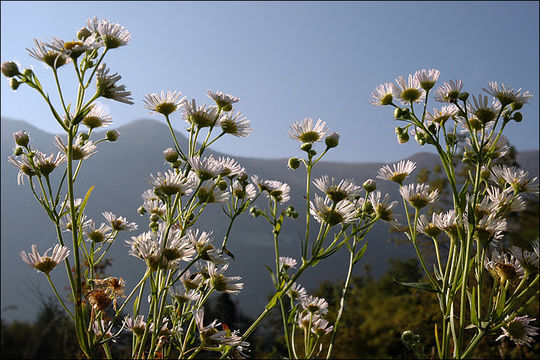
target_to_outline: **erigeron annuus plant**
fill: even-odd
[[[306,170],[305,235],[300,239],[301,259],[297,260],[279,253],[279,236],[287,218],[298,219],[299,213],[291,206],[285,206],[290,197],[290,186],[277,180],[260,179],[257,175],[249,175],[234,159],[205,156],[206,149],[224,136],[246,137],[252,129],[249,121],[232,106],[240,100],[229,94],[209,91],[208,96],[215,104],[198,105],[195,100],[188,101],[178,90],[146,95],[143,105],[152,112],[164,116],[172,137],[172,146],[162,152],[171,169],[150,175],[150,188],[142,194],[143,203],[137,212],[148,217],[150,230],[133,236],[122,235],[138,229],[136,224],[107,211],[102,213],[106,221],[102,223],[87,218],[85,213],[93,188],[88,189],[83,199],[76,198],[75,184],[83,164],[96,153],[101,142],[115,142],[120,134],[115,130],[107,131],[104,138],[97,139],[95,130],[111,125],[113,119],[97,101],[102,98],[133,105],[131,94],[124,85],[117,85],[121,75],[111,73],[104,61],[111,51],[129,43],[131,35],[125,28],[108,20],[93,18],[77,33],[77,40],[67,41],[56,38],[50,42],[35,40],[35,48],[27,50],[32,57],[46,64],[53,74],[60,105],[55,105],[32,69],[20,71],[17,62],[4,62],[0,68],[14,90],[26,85],[38,92],[67,136],[55,136],[54,143],[60,153],[47,156],[31,146],[29,134],[21,130],[13,135],[17,147],[9,161],[19,169],[18,184],[28,180],[30,190],[55,226],[58,243],[41,255],[34,244],[31,253],[21,252],[22,260],[46,276],[59,302],[73,321],[81,351],[88,358],[98,357],[100,347],[108,359],[112,357],[111,347],[123,330],[132,333],[131,358],[171,357],[194,358],[202,351],[215,351],[225,357],[245,357],[249,344],[246,339],[279,303],[289,358],[315,358],[323,351],[322,338],[333,333],[325,357],[330,358],[344,308],[353,269],[367,249],[366,235],[376,221],[394,222],[392,211],[396,204],[376,190],[376,183],[369,178],[361,188],[351,180],[338,180],[325,176],[312,180],[312,169],[328,151],[338,146],[339,135],[328,130],[325,122],[309,118],[292,125],[288,136],[300,142],[305,158],[292,157],[288,167],[296,170],[302,163]],[[275,268],[268,267],[276,290],[270,301],[248,330],[242,334],[222,324],[204,318],[204,305],[213,292],[236,294],[244,288],[240,277],[224,275],[234,255],[227,248],[234,221],[248,210],[255,217],[262,217],[268,222],[274,237]],[[323,316],[327,310],[327,301],[309,295],[297,281],[304,271],[346,246],[351,256],[337,318],[332,326]],[[97,270],[117,237],[129,245],[129,255],[140,258],[146,266],[140,281],[134,286],[115,276],[99,278]],[[207,206],[221,206],[230,221],[220,246],[216,244],[212,232],[197,228],[197,223]],[[72,304],[59,294],[50,275],[51,271],[63,261],[69,278]],[[71,103],[62,88],[58,72],[73,65],[78,91]],[[187,124],[188,143],[182,148],[171,122],[171,117],[180,114]],[[253,206],[261,196],[269,200],[266,210]],[[142,315],[141,302],[149,301],[149,312]],[[123,315],[130,300],[134,300],[132,313]],[[316,147],[324,141],[324,150],[318,155]],[[313,196],[313,184],[321,193]],[[66,232],[71,238],[71,244],[65,240]],[[148,298],[144,297],[145,289],[150,291]],[[316,235],[310,230],[318,225]]]
[[[446,212],[434,213],[430,219],[424,213],[425,207],[437,200],[439,193],[424,184],[403,184],[416,166],[411,162],[403,162],[381,168],[377,177],[398,183],[408,224],[404,232],[414,247],[429,283],[407,285],[436,293],[443,319],[435,326],[436,347],[440,358],[469,358],[483,336],[503,333],[496,340],[508,337],[519,345],[530,345],[539,329],[528,323],[535,320],[522,313],[538,298],[539,263],[538,240],[527,251],[514,247],[508,252],[499,253],[498,248],[507,229],[507,218],[510,212],[522,211],[525,207],[523,197],[530,193],[538,197],[538,184],[527,172],[513,167],[494,165],[494,161],[505,154],[508,149],[507,141],[502,134],[505,128],[513,122],[519,123],[523,117],[519,110],[532,98],[531,93],[513,89],[493,81],[483,91],[492,97],[482,94],[470,97],[460,80],[446,82],[434,91],[435,100],[448,105],[428,113],[428,101],[440,74],[438,70],[431,69],[418,71],[406,80],[400,76],[395,83],[385,83],[377,87],[373,93],[371,104],[394,107],[394,119],[400,123],[396,130],[398,143],[406,143],[412,134],[419,144],[435,146],[449,182],[454,206]],[[420,236],[432,238],[436,261],[432,270],[417,247]],[[403,341],[421,357],[419,339],[409,332],[404,333]],[[464,168],[466,176],[462,181],[456,174]],[[443,242],[449,246],[446,252],[441,251]]]

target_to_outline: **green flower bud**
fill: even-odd
[[[166,161],[170,163],[175,163],[178,159],[179,155],[174,149],[170,148],[164,150],[163,153]]]
[[[154,215],[153,213],[150,217],[151,222],[155,223],[159,221],[160,217],[159,215],[154,213]]]
[[[14,78],[10,78],[9,81],[10,86],[12,90],[17,90],[21,82]]]
[[[518,103],[514,102],[510,104],[510,107],[512,111],[518,110],[522,108],[523,106],[523,104],[522,103]]]
[[[24,130],[20,130],[20,131],[13,133],[15,143],[20,146],[24,147],[28,147],[27,146],[29,142],[29,136]]]
[[[3,75],[9,78],[11,78],[17,75],[20,75],[19,68],[18,70],[18,65],[14,62],[5,62],[1,64],[1,71]]]
[[[261,210],[260,210],[254,206],[250,208],[250,214],[254,217],[256,218],[257,217],[261,215]]]
[[[300,165],[300,161],[299,159],[295,157],[291,157],[288,161],[288,167],[293,170],[297,169]]]
[[[447,134],[446,137],[446,141],[449,146],[452,146],[456,144],[457,140],[456,136],[453,134]]]
[[[436,134],[437,127],[435,127],[437,126],[433,123],[429,125],[428,128],[429,132],[433,133],[431,134]]]
[[[481,130],[483,125],[481,121],[479,119],[475,118],[471,118],[468,120],[469,124],[473,130],[477,130],[477,131]]]
[[[19,146],[17,146],[14,151],[14,156],[19,156],[23,154],[23,148]]]
[[[217,187],[222,191],[225,191],[227,189],[227,185],[226,181],[222,179],[223,180],[220,180],[218,184],[217,183]]]
[[[325,143],[328,149],[329,148],[333,148],[338,146],[339,142],[340,135],[338,133],[334,132],[333,132],[325,138]]]
[[[173,162],[171,166],[176,169],[180,167],[182,164],[183,163],[179,160],[175,161],[174,164]]]
[[[142,206],[140,206],[137,210],[137,211],[140,215],[144,215],[146,213],[146,209]]]
[[[27,77],[31,77],[33,73],[33,70],[29,68],[25,68],[27,69],[24,69],[22,75],[23,73],[23,76]]]
[[[405,129],[401,127],[396,127],[395,129],[395,133],[398,135],[402,134],[404,133]]]
[[[309,152],[310,151],[312,147],[312,143],[306,142],[307,143],[303,143],[300,147],[300,149],[306,152]]]
[[[77,38],[82,41],[83,41],[90,36],[91,36],[91,32],[85,27],[82,27],[77,33]]]
[[[120,134],[117,130],[113,129],[114,130],[108,130],[106,134],[106,137],[108,141],[113,142],[117,140]]]
[[[521,112],[515,112],[513,115],[513,119],[517,122],[521,122],[523,118],[523,116]]]
[[[316,151],[312,149],[313,150],[309,150],[308,154],[310,155],[308,156],[314,157],[317,153]]]
[[[152,222],[149,224],[149,228],[154,231],[157,231],[159,227],[158,223],[156,222]]]
[[[376,191],[376,182],[372,179],[367,179],[363,184],[364,189],[369,193],[374,191],[375,189]]]
[[[404,144],[408,142],[410,138],[408,133],[406,132],[401,134],[400,133],[397,137],[399,145],[400,144]]]
[[[482,167],[482,169],[480,173],[480,178],[483,180],[487,182],[489,180],[491,173],[489,169],[485,167]]]
[[[463,93],[460,93],[458,97],[460,99],[458,100],[466,101],[468,99],[469,95],[469,93],[465,92],[461,92]]]
[[[85,133],[80,133],[79,136],[81,138],[85,141],[89,139],[89,134]]]
[[[406,108],[396,108],[394,111],[394,117],[397,119],[408,119],[410,118],[410,114],[408,109]]]

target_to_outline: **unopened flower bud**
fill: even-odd
[[[82,27],[77,33],[77,38],[82,41],[83,41],[90,36],[91,36],[91,32],[85,27]]]
[[[399,134],[397,135],[397,139],[399,144],[404,144],[408,142],[410,138],[408,133],[407,132],[403,132],[405,133]]]
[[[261,210],[260,210],[254,206],[250,208],[250,213],[253,217],[257,217],[261,215]]]
[[[300,165],[300,161],[299,159],[295,157],[291,157],[288,161],[288,167],[293,170],[297,169]]]
[[[157,222],[160,218],[160,216],[159,215],[154,213],[154,215],[153,213],[150,217],[150,220],[153,222]]]
[[[518,110],[522,108],[523,105],[524,104],[515,102],[510,104],[511,110],[516,111],[514,110]]]
[[[163,152],[166,162],[173,163],[177,161],[178,159],[179,154],[172,148],[169,148],[165,150]]]
[[[22,147],[18,146],[14,149],[14,156],[19,156],[23,154],[23,150]]]
[[[333,132],[325,138],[325,143],[328,149],[329,148],[333,148],[338,146],[339,142],[340,135],[338,133],[334,132]]]
[[[397,119],[407,119],[410,117],[409,110],[406,108],[396,108],[394,111],[394,117]]]
[[[9,81],[10,86],[12,90],[17,90],[21,83],[21,82],[14,78],[10,78]]]
[[[182,161],[178,160],[174,162],[174,164],[173,162],[171,166],[176,169],[180,167],[182,165]]]
[[[463,92],[459,94],[458,98],[463,101],[466,101],[468,99],[469,95],[469,93],[465,92]]]
[[[376,182],[372,179],[367,179],[363,184],[364,189],[369,193],[374,191],[375,189],[376,191]]]
[[[89,134],[87,133],[80,133],[79,136],[83,141],[85,141],[89,139]]]
[[[457,140],[456,136],[453,134],[447,134],[446,137],[446,141],[449,146],[452,146],[456,144]]]
[[[240,173],[237,177],[237,180],[241,182],[243,182],[247,180],[248,176],[246,172],[244,172]]]
[[[432,124],[428,125],[428,129],[432,134],[436,134],[437,127],[436,126],[434,123],[430,123]]]
[[[312,143],[306,142],[307,143],[303,143],[300,147],[300,149],[306,152],[309,152],[310,151],[312,147]]]
[[[120,134],[117,130],[113,129],[114,130],[108,130],[106,134],[106,137],[108,141],[113,142],[117,140]]]
[[[146,212],[146,208],[145,210],[144,206],[140,206],[137,210],[137,211],[140,215],[144,215]]]
[[[217,186],[221,191],[225,191],[227,188],[227,183],[226,181],[222,179],[217,185]]]
[[[479,119],[475,118],[470,118],[468,121],[469,124],[473,130],[477,130],[478,131],[482,129],[482,123]]]
[[[18,66],[15,62],[9,61],[11,62],[5,62],[1,64],[1,71],[3,75],[9,78],[11,78],[17,75],[20,75],[19,68],[18,70]]]
[[[402,134],[404,133],[405,129],[401,127],[396,127],[395,129],[395,133],[398,135]]]
[[[30,68],[25,68],[27,69],[24,69],[22,74],[24,75],[22,76],[28,77],[32,76],[33,72],[34,71]]]
[[[517,122],[521,122],[523,118],[523,116],[521,112],[515,112],[513,115],[513,119]]]
[[[149,228],[154,231],[157,231],[159,227],[159,224],[156,222],[152,222],[149,224]]]
[[[485,181],[487,182],[489,180],[491,173],[489,169],[487,167],[483,166],[480,173],[480,178]]]
[[[28,145],[29,141],[29,136],[24,130],[20,130],[20,131],[13,133],[14,139],[16,144],[20,146],[25,147]]]
[[[314,150],[313,149],[309,150],[308,155],[309,153],[309,156],[313,157],[318,153]]]

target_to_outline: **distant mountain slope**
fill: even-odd
[[[141,195],[148,187],[149,174],[168,169],[163,160],[162,151],[173,144],[167,128],[163,123],[152,120],[139,120],[119,128],[121,135],[117,143],[102,143],[97,154],[85,162],[76,186],[78,196],[82,197],[89,187],[95,186],[87,210],[88,216],[98,222],[103,221],[101,211],[111,211],[139,224],[139,230],[134,234],[120,234],[110,253],[114,264],[110,272],[125,279],[129,287],[134,285],[143,273],[145,266],[141,261],[130,256],[124,241],[148,229],[147,217],[139,217],[136,210],[142,203]],[[36,243],[40,252],[56,243],[54,229],[26,186],[16,186],[17,169],[6,162],[13,149],[13,131],[26,130],[30,135],[33,146],[46,153],[57,152],[52,143],[53,135],[44,132],[25,122],[2,118],[1,150],[2,182],[1,272],[2,308],[15,304],[19,310],[10,310],[1,315],[5,318],[33,319],[39,302],[33,289],[36,283],[43,294],[51,293],[46,279],[22,262],[18,254],[22,250],[29,251],[32,244]],[[246,289],[237,297],[247,313],[255,315],[265,306],[265,296],[271,292],[272,285],[264,265],[273,263],[273,244],[269,225],[259,218],[254,219],[245,213],[235,225],[231,234],[230,249],[237,257],[226,273],[242,276]],[[305,183],[303,170],[288,170],[286,159],[259,159],[233,156],[251,174],[287,182],[291,187],[291,203],[301,214],[305,214],[305,204],[303,198]],[[382,224],[375,227],[369,235],[370,242],[365,256],[356,272],[362,271],[362,264],[369,263],[375,277],[387,269],[387,259],[410,257],[415,254],[410,246],[398,246],[388,241],[390,236],[388,226]],[[354,179],[359,185],[368,178],[374,178],[382,163],[351,163],[323,162],[314,170],[314,177],[327,174],[336,178]],[[346,273],[347,259],[346,251],[341,251],[330,261],[323,261],[314,269],[308,270],[300,282],[309,289],[313,289],[322,280],[341,280]],[[298,257],[298,239],[303,232],[303,215],[297,221],[287,220],[280,238],[280,248],[284,256]],[[225,231],[226,219],[220,206],[209,205],[206,214],[199,222],[197,227],[205,231],[212,231],[217,243],[221,243]],[[518,153],[518,162],[533,174],[538,175],[538,150]],[[434,154],[423,152],[410,157],[419,167],[433,167],[439,160]],[[393,199],[399,199],[394,185],[387,182],[378,182],[380,191],[390,193]],[[52,272],[53,279],[66,282],[64,268]],[[185,144],[186,140],[180,133],[179,143]],[[214,156],[231,156],[215,152]]]

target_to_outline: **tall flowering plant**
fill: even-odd
[[[100,278],[98,270],[118,236],[139,229],[136,224],[107,211],[102,212],[105,221],[99,225],[84,214],[93,189],[83,189],[85,197],[77,199],[75,187],[82,165],[97,153],[98,144],[117,141],[119,132],[111,129],[104,134],[94,131],[112,124],[112,118],[97,101],[102,98],[133,105],[131,94],[124,85],[117,84],[121,76],[110,71],[103,60],[111,51],[129,43],[131,35],[125,28],[108,20],[93,18],[77,33],[77,40],[67,41],[56,38],[50,42],[35,40],[35,48],[28,50],[30,56],[46,64],[53,74],[60,104],[55,105],[32,69],[20,71],[17,62],[4,62],[0,68],[14,90],[27,85],[42,97],[65,134],[54,139],[59,154],[46,155],[34,148],[27,133],[22,130],[14,134],[15,151],[8,161],[19,169],[18,184],[28,180],[30,190],[55,226],[58,243],[41,255],[34,244],[30,253],[21,252],[22,260],[46,276],[58,300],[74,324],[80,348],[87,358],[99,357],[100,347],[107,358],[112,358],[111,346],[124,330],[131,334],[131,358],[179,357],[194,358],[204,351],[217,352],[222,357],[244,358],[248,351],[248,338],[273,309],[279,305],[289,358],[316,358],[323,352],[323,338],[331,334],[325,357],[330,358],[343,311],[354,266],[361,259],[367,248],[366,234],[378,220],[394,222],[393,209],[396,204],[376,190],[375,180],[368,179],[361,187],[352,180],[341,180],[325,176],[312,180],[312,170],[328,151],[338,146],[339,134],[330,132],[325,122],[308,118],[291,125],[289,136],[301,144],[302,157],[292,157],[288,162],[290,169],[298,169],[302,164],[306,168],[305,234],[299,241],[301,261],[280,254],[279,236],[287,219],[299,219],[299,212],[286,204],[290,198],[290,186],[280,181],[264,179],[251,175],[233,159],[204,154],[210,146],[224,136],[246,137],[252,130],[250,121],[234,108],[239,98],[219,91],[209,91],[208,96],[214,103],[201,105],[176,91],[149,94],[143,99],[145,109],[164,117],[171,134],[173,145],[162,152],[170,169],[150,175],[150,188],[143,193],[139,214],[147,217],[150,230],[124,239],[129,247],[129,254],[144,262],[144,271],[139,282],[125,295],[127,285],[121,277]],[[224,275],[234,255],[227,247],[233,226],[238,217],[247,211],[268,223],[274,239],[275,264],[268,266],[275,289],[271,299],[251,326],[242,334],[215,320],[209,323],[204,319],[204,304],[214,292],[237,294],[244,288],[240,277]],[[333,326],[324,318],[328,307],[326,300],[309,295],[297,281],[304,272],[345,247],[351,254],[338,314]],[[217,245],[212,232],[196,228],[207,207],[221,206],[229,220],[221,245]],[[59,294],[49,273],[63,261],[69,280],[72,304]],[[72,65],[79,90],[70,103],[57,76],[60,69]],[[181,144],[170,120],[180,113],[189,134],[187,144]],[[127,303],[133,300],[133,311],[125,317]],[[254,205],[261,198],[268,199],[265,208]],[[148,300],[148,313],[143,313],[141,303]],[[72,239],[66,242],[66,232]]]
[[[487,335],[500,334],[497,340],[507,337],[519,345],[530,345],[539,329],[528,324],[535,320],[524,314],[528,306],[538,298],[539,262],[539,250],[538,239],[529,250],[513,247],[508,251],[502,251],[502,242],[510,213],[522,211],[525,207],[524,196],[538,196],[538,183],[527,172],[517,168],[493,164],[510,149],[502,131],[513,122],[518,123],[524,118],[519,110],[533,97],[530,93],[491,81],[483,93],[472,97],[463,90],[462,80],[447,81],[434,90],[440,74],[436,69],[417,71],[406,79],[400,75],[393,83],[383,83],[374,90],[371,103],[378,106],[387,106],[394,109],[394,120],[400,123],[395,129],[399,143],[406,143],[412,135],[421,146],[434,146],[449,182],[454,206],[447,211],[425,216],[427,206],[437,201],[440,194],[425,184],[404,184],[417,165],[409,161],[380,168],[377,178],[397,183],[402,198],[406,221],[405,234],[414,247],[428,282],[403,284],[435,293],[441,309],[441,320],[434,328],[439,358],[466,358],[470,356],[481,339]],[[421,236],[432,240],[435,262],[431,268],[417,246]],[[401,339],[421,357],[418,336],[407,330]],[[438,103],[446,104],[428,113],[428,102],[430,93]],[[462,170],[466,173],[464,180],[455,175]]]

